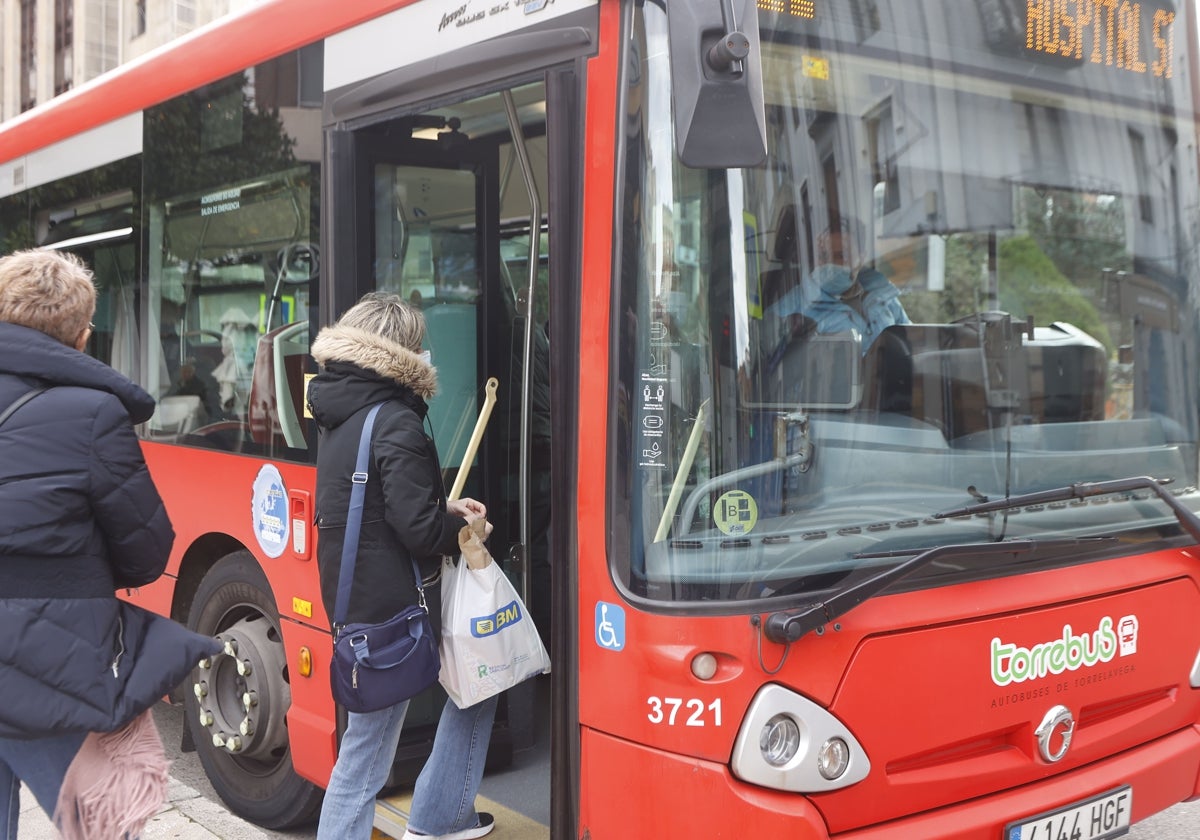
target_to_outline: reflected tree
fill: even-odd
[[[277,109],[259,109],[252,96],[253,87],[246,74],[237,74],[199,90],[171,100],[147,111],[145,129],[146,162],[145,183],[147,197],[156,200],[196,192],[290,167],[295,163],[294,142],[286,130]]]

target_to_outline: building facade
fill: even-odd
[[[217,18],[251,4],[255,0],[0,0],[0,120],[8,120],[27,110]]]

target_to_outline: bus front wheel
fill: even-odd
[[[198,632],[220,638],[225,650],[194,671],[194,682],[185,696],[187,722],[200,759],[214,790],[234,813],[268,829],[285,829],[311,822],[318,815],[323,793],[320,788],[297,775],[292,764],[285,717],[291,702],[290,682],[275,601],[263,572],[250,552],[238,551],[221,558],[206,574],[197,589],[187,624]]]

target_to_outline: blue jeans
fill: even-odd
[[[64,776],[85,738],[85,734],[78,733],[31,740],[13,740],[0,738],[0,840],[17,840],[20,809],[20,788],[23,781],[48,816],[53,816]]]
[[[481,781],[498,699],[494,696],[462,711],[448,699],[440,716],[432,750],[416,782],[408,825],[414,832],[433,835],[448,834],[478,825],[474,802]],[[369,840],[372,834],[375,796],[387,781],[408,707],[408,702],[371,713],[348,713],[348,721],[324,800],[316,840]]]

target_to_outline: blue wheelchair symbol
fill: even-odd
[[[597,602],[595,617],[595,638],[598,645],[603,648],[616,651],[622,650],[625,645],[625,616],[623,608],[618,605],[605,602]]]

